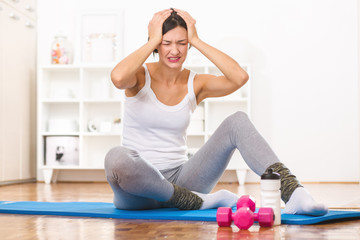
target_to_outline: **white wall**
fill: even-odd
[[[124,56],[135,50],[147,40],[147,24],[155,12],[170,7],[177,7],[188,11],[196,19],[199,36],[205,41],[224,51],[242,63],[252,64],[252,118],[258,129],[269,142],[282,161],[286,163],[302,181],[359,181],[360,170],[359,113],[358,46],[358,8],[356,0],[343,1],[339,0],[269,0],[179,1],[172,0],[152,1],[126,1],[110,0],[100,1],[38,0],[39,20],[38,28],[39,34],[39,64],[48,64],[50,44],[54,35],[61,29],[66,33],[72,41],[77,42],[80,34],[77,26],[78,16],[81,11],[89,11],[125,9]]]

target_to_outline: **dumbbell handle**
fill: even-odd
[[[253,212],[255,212],[256,207],[255,200],[252,196],[248,195],[244,195],[238,199],[236,207],[238,208],[236,209],[239,209],[243,207],[247,207]]]

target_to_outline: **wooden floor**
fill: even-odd
[[[219,228],[216,223],[181,221],[165,221],[131,220],[92,218],[21,215],[0,214],[0,239],[19,239],[23,240],[30,239],[50,240],[55,239],[77,240],[82,239],[90,240],[95,239],[175,239],[257,239],[261,240],[274,239],[360,239],[360,220],[342,221],[324,224],[300,226],[296,225],[283,225],[271,228],[261,228],[256,224],[246,231],[239,231],[235,225],[230,228]],[[29,183],[16,185],[0,186],[0,201],[89,201],[112,202],[112,193],[110,187],[105,183],[60,183],[48,185],[43,183]],[[331,208],[360,209],[360,184],[305,184],[307,188],[313,194],[314,198],[326,204]],[[250,194],[259,200],[259,184],[248,184],[241,186],[234,184],[219,184],[214,190],[224,188],[239,194]]]

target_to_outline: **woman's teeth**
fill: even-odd
[[[176,62],[181,58],[179,57],[170,57],[169,60],[171,62]]]

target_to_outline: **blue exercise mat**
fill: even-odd
[[[202,210],[180,210],[173,208],[168,208],[149,210],[122,210],[116,209],[112,203],[94,202],[44,202],[24,201],[20,202],[0,201],[0,213],[15,214],[45,215],[68,216],[91,217],[129,219],[142,219],[165,220],[181,220],[204,221],[216,221],[216,209]],[[319,223],[331,220],[356,218],[360,220],[360,211],[350,211],[330,210],[328,214],[318,217],[300,215],[282,214],[282,224],[290,224],[303,225]]]

